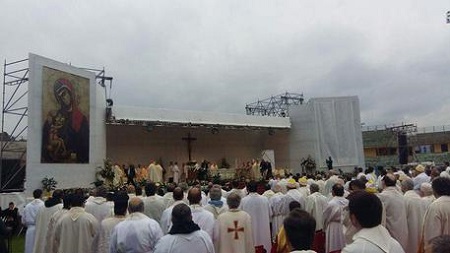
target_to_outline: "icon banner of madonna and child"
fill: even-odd
[[[46,67],[43,67],[42,80],[42,112],[43,122],[41,156],[41,163],[89,163],[89,133],[90,129],[89,122],[90,94],[90,79]]]

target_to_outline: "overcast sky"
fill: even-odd
[[[228,1],[167,1],[10,1],[0,0],[0,59],[10,61],[26,58],[29,52],[78,66],[100,68],[105,67],[108,75],[114,76],[112,96],[116,105],[128,105],[245,114],[245,104],[285,92],[304,93],[304,98],[357,95],[360,101],[361,120],[367,125],[407,122],[425,126],[450,124],[450,24],[446,24],[446,13],[450,8],[450,0],[393,0],[374,1],[356,0],[326,1],[310,0],[248,1],[244,0]]]

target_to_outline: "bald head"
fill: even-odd
[[[190,204],[199,204],[201,200],[201,190],[199,188],[195,187],[194,187],[190,189],[188,193],[188,199]]]
[[[144,210],[144,205],[143,200],[137,197],[133,197],[129,202],[129,206],[128,207],[129,213],[139,212],[143,212]]]

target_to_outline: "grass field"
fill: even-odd
[[[25,236],[26,235],[22,234],[18,236],[13,236],[11,240],[11,245],[12,253],[22,253],[24,252]]]

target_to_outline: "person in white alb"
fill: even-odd
[[[257,183],[254,181],[250,181],[247,185],[247,190],[249,191],[249,195],[243,198],[241,202],[241,209],[249,214],[252,218],[252,226],[253,236],[255,247],[260,248],[262,247],[269,252],[271,249],[271,243],[270,224],[271,210],[267,198],[262,196],[257,193]]]
[[[41,199],[42,194],[42,190],[41,189],[37,189],[32,192],[34,193],[33,194],[34,200],[27,204],[24,209],[22,217],[22,221],[23,225],[27,227],[27,229],[25,239],[25,253],[32,253],[33,247],[34,246],[35,232],[36,217],[39,209],[44,207],[44,203]]]
[[[114,216],[106,218],[101,222],[100,226],[99,237],[98,248],[97,253],[108,253],[110,246],[110,238],[114,228],[119,223],[125,220],[128,206],[128,200],[129,202],[128,195],[124,192],[117,192],[114,197]]]
[[[137,197],[133,197],[129,202],[128,210],[130,215],[123,221],[116,225],[111,236],[110,243],[110,253],[121,252],[153,252],[158,241],[163,235],[163,233],[158,223],[152,219],[143,214],[144,209],[144,205],[141,199]]]
[[[429,206],[424,217],[423,223],[422,238],[422,243],[421,248],[424,244],[425,249],[427,248],[433,238],[443,235],[450,235],[450,178],[443,177],[439,177],[434,179],[432,183],[433,192],[436,198]]]
[[[74,194],[71,201],[72,205],[71,209],[67,213],[63,215],[57,223],[55,229],[55,249],[59,252],[69,253],[90,252],[95,252],[94,238],[98,235],[99,224],[96,218],[92,214],[88,213],[84,210],[84,203],[85,201],[84,196],[78,194]]]
[[[349,195],[349,208],[350,218],[353,225],[357,230],[353,237],[353,242],[342,249],[341,253],[403,253],[405,252],[402,247],[389,233],[381,224],[383,208],[380,200],[376,195],[368,193],[364,191],[358,191]]]
[[[145,190],[146,196],[143,200],[144,204],[144,214],[160,223],[162,214],[163,213],[165,209],[165,205],[164,201],[162,197],[156,194],[157,187],[155,183],[154,182],[150,182],[145,185]]]
[[[324,211],[323,217],[324,223],[324,228],[326,236],[326,241],[325,246],[326,252],[339,252],[345,245],[345,241],[343,221],[344,211],[343,213],[344,208],[348,206],[348,200],[343,197],[344,193],[344,187],[340,184],[335,184],[332,188],[332,193],[333,197],[328,204]]]
[[[173,194],[172,196],[174,201],[172,205],[166,208],[163,212],[161,216],[161,220],[160,222],[161,228],[164,234],[167,234],[172,224],[171,221],[172,214],[172,210],[175,206],[179,204],[184,203],[183,198],[184,198],[184,194],[183,190],[179,187],[177,187],[173,190]]]
[[[191,210],[186,204],[182,203],[175,206],[171,213],[172,226],[169,231],[169,233],[161,238],[156,245],[154,252],[157,253],[183,253],[187,252],[204,253],[214,253],[214,246],[210,237],[205,231],[201,230],[197,224],[193,222]]]
[[[389,173],[384,176],[382,182],[384,189],[378,196],[383,204],[383,208],[385,209],[386,217],[386,228],[392,236],[395,239],[401,244],[404,250],[406,250],[408,243],[408,228],[406,210],[406,204],[403,195],[396,186],[396,179],[395,175]]]
[[[214,223],[215,222],[214,215],[210,212],[204,209],[200,204],[201,199],[202,197],[201,193],[201,189],[196,187],[193,187],[189,190],[188,195],[189,206],[191,209],[192,215],[192,219],[194,223],[198,224],[200,228],[209,234],[211,238],[213,237]]]

